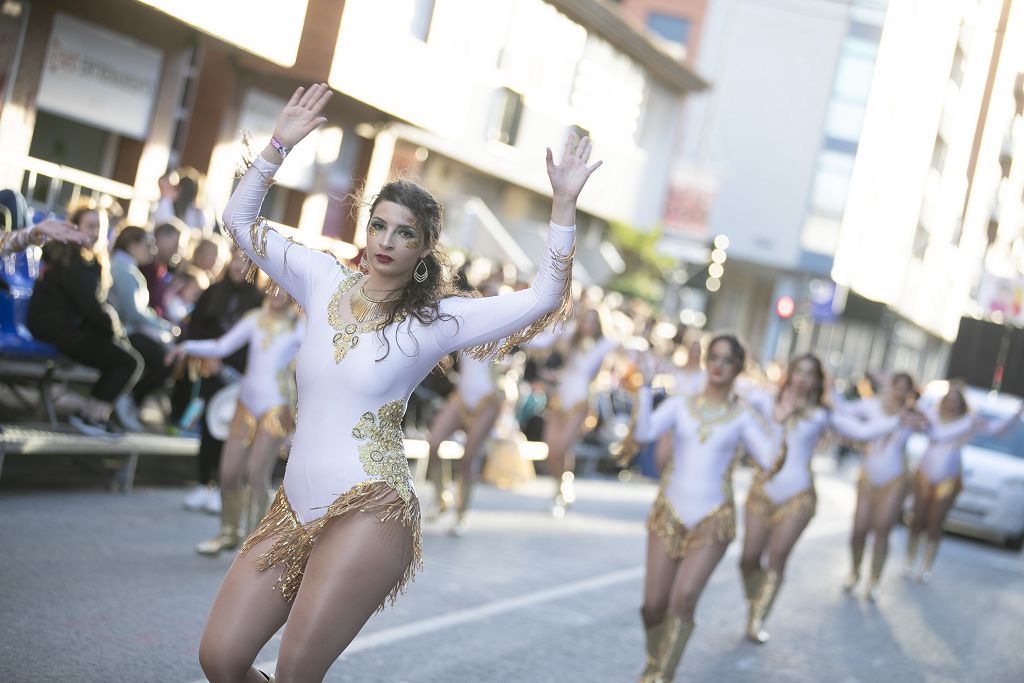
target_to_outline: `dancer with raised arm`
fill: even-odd
[[[747,638],[758,643],[768,642],[769,635],[763,626],[781,585],[787,561],[796,543],[815,513],[817,500],[811,466],[815,450],[830,428],[845,438],[867,441],[885,436],[899,427],[899,415],[877,417],[872,420],[863,420],[831,410],[825,399],[826,376],[821,360],[811,352],[792,359],[785,379],[776,396],[762,395],[749,397],[764,417],[785,429],[786,462],[770,481],[757,477],[748,493],[745,509],[744,537],[740,568],[749,608],[746,630]]]
[[[371,202],[365,256],[368,274],[348,269],[330,255],[291,241],[258,217],[260,206],[280,164],[291,148],[327,119],[320,115],[331,94],[325,83],[297,90],[279,117],[274,136],[236,187],[223,217],[229,234],[274,281],[294,297],[307,315],[306,334],[297,356],[298,418],[284,481],[267,515],[244,543],[221,586],[204,630],[199,656],[211,682],[267,680],[251,664],[265,644],[286,621],[275,670],[279,683],[320,681],[373,613],[401,593],[420,565],[420,513],[403,447],[402,419],[410,393],[447,354],[470,347],[479,358],[501,354],[569,313],[576,199],[597,164],[587,165],[592,143],[569,136],[561,161],[556,165],[549,149],[546,160],[553,200],[546,255],[530,288],[500,297],[472,298],[456,295],[440,242],[441,206],[427,191],[408,181],[389,182]]]
[[[763,468],[759,476],[768,479],[783,466],[785,454],[782,428],[767,422],[733,392],[735,381],[745,364],[746,350],[733,335],[720,335],[713,338],[707,350],[705,387],[697,396],[672,395],[652,411],[651,366],[644,367],[645,381],[639,392],[633,438],[637,444],[653,442],[669,431],[674,435],[673,457],[661,478],[661,485],[647,522],[648,536],[643,605],[641,615],[646,631],[647,664],[640,678],[641,683],[660,683],[672,681],[684,649],[694,629],[695,607],[709,578],[735,536],[736,523],[731,476],[741,445]]]
[[[909,374],[901,372],[890,377],[882,397],[861,399],[851,402],[837,401],[836,409],[864,420],[874,421],[888,417],[901,416],[901,426],[885,435],[865,441],[851,540],[852,569],[842,585],[845,592],[852,592],[860,581],[861,565],[868,534],[873,534],[871,570],[866,596],[871,601],[877,600],[881,577],[888,554],[889,536],[898,519],[907,488],[907,476],[905,445],[914,427],[921,426],[921,415],[912,409],[917,395],[914,380]]]
[[[221,456],[219,474],[221,505],[221,527],[218,535],[197,545],[196,553],[214,557],[222,551],[236,548],[242,539],[242,529],[252,531],[267,511],[273,469],[286,437],[294,428],[294,359],[304,336],[305,326],[290,296],[282,290],[274,295],[266,297],[261,308],[248,313],[222,337],[212,340],[190,340],[173,348],[166,358],[168,364],[185,357],[224,359],[247,345],[246,371],[242,378],[237,406]]]
[[[962,489],[962,447],[974,436],[980,433],[998,438],[1016,424],[1024,413],[1024,401],[1017,412],[1000,420],[990,420],[971,413],[962,388],[952,383],[948,391],[940,400],[936,408],[925,410],[929,442],[912,480],[912,515],[908,531],[908,542],[904,568],[904,577],[911,577],[916,563],[919,543],[922,533],[927,537],[923,560],[917,579],[922,585],[930,582],[945,519]]]

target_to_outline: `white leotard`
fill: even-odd
[[[286,320],[272,318],[264,310],[254,309],[246,314],[220,338],[209,340],[191,340],[184,343],[185,351],[190,355],[209,358],[226,358],[248,343],[246,371],[241,381],[239,399],[252,414],[258,418],[271,409],[290,404],[292,400],[282,383],[283,374],[288,372],[305,335],[305,323],[296,317],[288,327]]]
[[[724,418],[711,425],[706,439],[702,443],[699,432],[701,423],[694,410],[695,399],[676,395],[666,399],[652,412],[652,391],[646,386],[639,391],[635,435],[636,442],[643,443],[654,441],[671,429],[674,433],[672,466],[663,475],[663,491],[677,514],[686,526],[692,528],[717,507],[732,502],[730,474],[740,445],[766,470],[771,470],[776,464],[782,446],[782,429],[762,419],[745,403],[737,400]]]
[[[250,257],[298,302],[306,314],[306,333],[297,355],[298,416],[294,439],[284,478],[284,490],[301,523],[319,518],[333,501],[363,481],[384,481],[409,504],[414,495],[402,441],[401,421],[411,392],[447,353],[501,339],[528,327],[562,305],[569,273],[562,264],[573,248],[575,228],[551,225],[546,255],[530,288],[516,293],[486,298],[451,297],[440,301],[441,311],[455,318],[425,325],[410,317],[379,332],[367,331],[358,335],[358,343],[336,362],[334,340],[352,320],[345,292],[363,276],[343,266],[331,255],[291,242],[276,231],[251,230],[277,166],[258,156],[231,196],[223,220],[234,239]],[[259,250],[253,247],[254,232]]]
[[[480,360],[467,353],[461,353],[459,360],[459,379],[455,389],[468,410],[473,410],[483,399],[495,394],[498,388],[494,373],[493,363],[486,360]]]
[[[882,486],[891,482],[897,477],[906,475],[905,445],[912,431],[906,427],[901,425],[881,436],[867,440],[863,455],[862,472],[873,486]],[[875,424],[886,418],[896,417],[898,422],[899,415],[889,415],[883,410],[881,401],[877,398],[872,397],[853,401],[843,401],[837,404],[837,411]]]
[[[579,348],[570,349],[568,353],[569,357],[559,377],[556,393],[563,408],[569,409],[588,399],[590,391],[590,384],[600,369],[606,356],[618,346],[618,341],[608,337],[602,337],[591,344],[586,350]]]
[[[924,410],[930,424],[927,432],[929,441],[919,466],[919,470],[931,484],[937,484],[944,480],[961,475],[962,465],[962,448],[976,433],[999,434],[1018,419],[1015,414],[998,420],[989,420],[968,414],[946,422],[940,419],[937,411],[933,409]]]

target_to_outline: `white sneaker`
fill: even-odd
[[[202,510],[213,515],[219,515],[221,511],[221,500],[219,488],[215,487],[208,487],[206,490],[205,497],[203,503]]]
[[[204,509],[208,487],[200,484],[189,491],[183,501],[183,505],[185,509],[193,511],[199,511]]]
[[[146,430],[138,418],[138,408],[129,396],[124,395],[117,399],[114,405],[114,413],[118,422],[126,431],[133,432],[142,432]]]

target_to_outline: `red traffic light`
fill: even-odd
[[[779,297],[776,303],[775,312],[780,318],[787,319],[793,316],[796,307],[794,299],[790,296],[786,295]]]

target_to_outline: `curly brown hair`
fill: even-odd
[[[411,317],[425,325],[440,321],[456,320],[453,316],[440,310],[440,303],[442,299],[454,296],[470,297],[479,296],[479,292],[468,292],[456,286],[454,270],[450,259],[440,240],[443,221],[443,209],[439,202],[424,188],[410,180],[400,179],[385,184],[369,203],[371,217],[380,202],[387,201],[406,207],[414,217],[414,225],[423,231],[429,252],[423,259],[427,272],[426,280],[418,283],[411,277],[405,284],[398,299],[388,310],[381,324],[382,330],[396,321]],[[377,361],[385,359],[390,351],[390,342],[381,334],[388,350]],[[443,363],[442,370],[447,369],[448,365]]]

